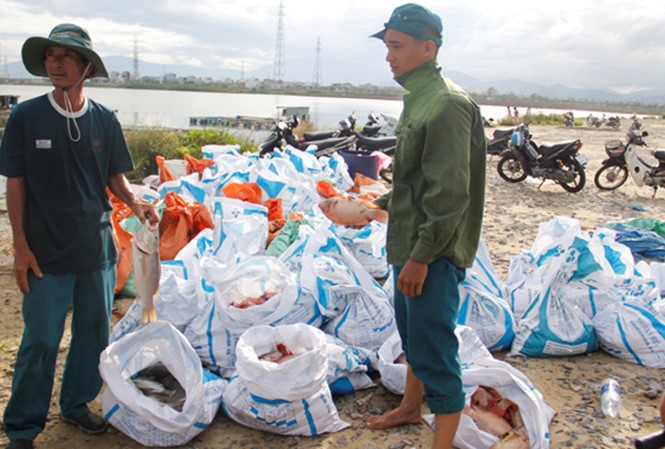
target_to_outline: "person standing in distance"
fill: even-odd
[[[411,3],[396,8],[382,30],[371,36],[383,40],[387,48],[386,58],[395,79],[407,92],[397,131],[397,146],[394,158],[393,190],[376,201],[381,208],[389,212],[386,248],[389,262],[394,268],[396,322],[408,364],[405,393],[398,408],[373,417],[367,423],[368,428],[381,429],[420,422],[423,393],[435,420],[433,449],[451,448],[465,402],[455,331],[459,302],[458,284],[465,278],[465,269],[472,265],[479,242],[484,206],[486,143],[480,109],[464,91],[442,75],[436,59],[443,38],[441,18],[423,6]]]
[[[103,383],[98,370],[99,355],[108,344],[110,318],[116,275],[117,250],[114,245],[110,220],[111,210],[106,188],[128,205],[141,221],[159,222],[155,206],[136,199],[123,173],[133,169],[133,162],[114,111],[86,97],[83,92],[83,81],[90,77],[109,77],[104,64],[93,48],[88,32],[76,24],[60,24],[53,28],[48,38],[30,36],[22,46],[22,61],[32,75],[48,77],[54,89],[47,94],[18,104],[9,118],[0,148],[0,174],[7,177],[7,206],[13,235],[14,257],[14,272],[18,286],[23,295],[24,332],[15,363],[11,397],[4,411],[3,427],[10,440],[9,449],[31,449],[36,436],[43,431],[47,418],[53,386],[57,354],[69,310],[72,306],[71,340],[63,374],[59,403],[61,418],[90,434],[105,432],[107,424],[103,418],[91,412],[87,404],[98,395]]]

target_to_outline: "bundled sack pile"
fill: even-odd
[[[179,178],[168,176],[164,167],[156,192],[160,202],[176,195],[183,209],[194,203],[196,209],[209,211],[211,227],[187,227],[188,239],[171,260],[162,258],[159,294],[154,303],[160,322],[141,326],[141,305],[135,302],[112,330],[112,343],[104,354],[102,371],[108,387],[102,398],[105,415],[113,425],[137,441],[152,447],[183,444],[208,426],[221,404],[224,413],[242,425],[278,434],[311,436],[341,430],[349,426],[338,415],[332,396],[375,386],[368,373],[379,371],[383,385],[401,395],[406,371],[392,306],[393,293],[385,251],[385,224],[373,221],[362,229],[349,229],[332,224],[317,206],[323,198],[375,196],[380,189],[350,180],[342,157],[316,158],[305,152],[287,149],[267,159],[243,155],[234,146],[206,146],[203,154],[215,163],[200,164],[201,169]],[[457,435],[460,447],[486,448],[505,438],[520,438],[535,447],[548,447],[548,426],[553,412],[542,401],[542,397],[522,374],[492,357],[489,350],[507,349],[513,342],[515,325],[507,288],[494,269],[484,243],[461,286],[460,322],[471,327],[460,326],[460,355],[469,384],[468,399],[480,386],[499,392],[504,401],[521,409],[521,421],[512,420],[507,435],[482,420],[470,418]],[[153,337],[157,324],[162,330],[166,344]],[[174,367],[171,352],[188,362]],[[155,379],[155,371],[170,374],[169,384],[163,379]],[[489,417],[502,423],[499,429],[507,429],[503,415]],[[120,228],[131,228],[131,217],[119,222]],[[189,400],[194,393],[205,400]],[[183,370],[195,373],[185,377]]]
[[[386,293],[376,280],[388,276],[384,245],[386,225],[377,223],[357,231],[333,225],[316,206],[327,194],[344,195],[355,186],[340,155],[319,159],[299,151],[276,152],[270,160],[240,154],[235,146],[205,146],[204,155],[215,163],[201,164],[201,170],[178,178],[169,175],[163,162],[157,190],[137,189],[147,201],[157,201],[164,223],[169,205],[178,205],[184,218],[171,228],[183,237],[173,257],[174,246],[161,248],[172,238],[160,232],[161,273],[159,293],[153,302],[160,322],[141,325],[142,306],[135,302],[112,330],[112,343],[103,354],[100,368],[108,386],[102,398],[105,416],[114,426],[140,443],[151,446],[181,445],[206,428],[222,404],[226,414],[244,425],[280,434],[313,435],[340,430],[348,426],[338,415],[331,394],[344,394],[375,385],[367,373],[377,367],[376,349],[396,330],[392,308]],[[131,251],[131,236],[140,227],[136,218],[118,214],[117,229],[122,231]],[[209,217],[210,226],[202,225],[201,217]],[[261,386],[255,383],[260,374]]]
[[[641,260],[637,262],[630,248],[618,241],[617,232],[608,228],[599,228],[592,232],[583,231],[578,220],[558,216],[549,222],[541,223],[538,235],[530,251],[525,251],[511,260],[509,277],[504,287],[516,323],[514,340],[509,354],[544,357],[563,356],[592,352],[600,347],[612,355],[637,364],[658,368],[665,367],[665,321],[662,274],[664,268],[662,262]]]

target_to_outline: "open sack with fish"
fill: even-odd
[[[141,327],[118,341],[110,344],[100,356],[100,373],[106,384],[102,397],[102,409],[106,420],[126,435],[146,446],[173,446],[182,445],[204,430],[213,420],[218,411],[223,393],[228,381],[203,368],[197,354],[181,333],[168,322],[158,321]]]
[[[549,448],[549,424],[555,413],[544,401],[542,396],[525,375],[506,362],[495,359],[474,330],[468,326],[458,325],[455,331],[459,346],[458,354],[462,368],[462,378],[466,396],[466,401],[454,443],[456,448],[465,449],[514,449]],[[378,352],[381,381],[386,388],[396,394],[404,394],[407,368],[398,333],[394,333],[382,346]],[[434,415],[426,415],[425,420],[430,426],[434,426]]]
[[[299,435],[312,436],[327,432],[334,432],[346,428],[350,425],[339,418],[327,381],[328,365],[325,334],[317,328],[303,324],[272,326],[259,326],[249,329],[240,337],[237,347],[237,374],[232,377],[223,398],[224,412],[234,420],[249,427],[285,435]]]

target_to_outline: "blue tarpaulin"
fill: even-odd
[[[623,223],[617,223],[613,225],[613,230],[617,232],[616,241],[630,248],[631,251],[636,260],[651,259],[656,259],[661,261],[665,261],[665,239],[655,232],[642,229]]]

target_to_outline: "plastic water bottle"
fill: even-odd
[[[602,382],[601,391],[601,405],[604,415],[614,418],[618,416],[621,406],[620,388],[618,382],[611,378],[607,378]]]

